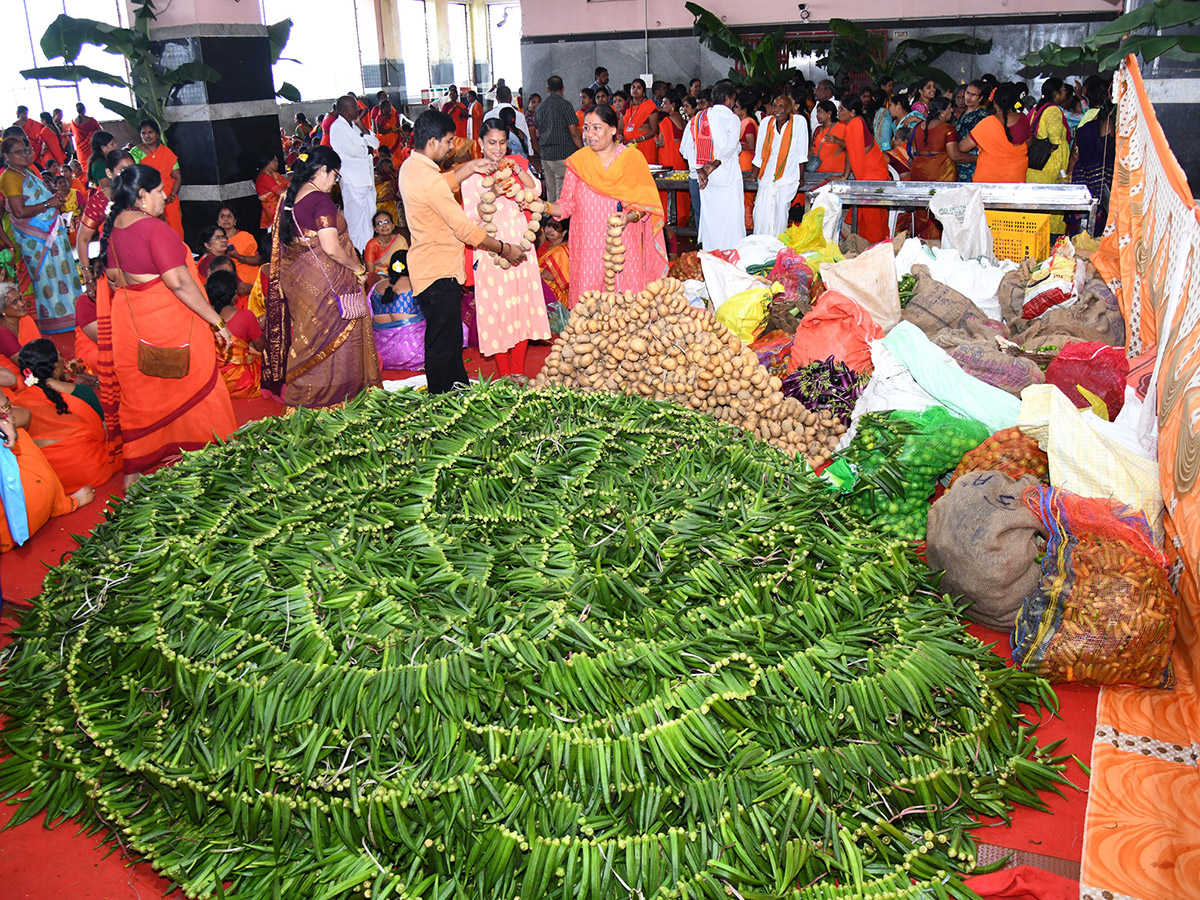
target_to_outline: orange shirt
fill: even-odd
[[[454,278],[461,284],[465,278],[464,244],[477,247],[487,238],[484,230],[470,221],[459,202],[455,200],[450,183],[452,176],[444,175],[435,162],[423,154],[414,152],[401,167],[399,181],[407,225],[412,238],[412,247],[408,255],[414,294],[419,294],[436,281],[445,278]]]

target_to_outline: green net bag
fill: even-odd
[[[932,407],[921,412],[899,411],[866,414],[859,419],[855,436],[850,445],[826,471],[826,477],[836,488],[849,495],[847,502],[851,509],[869,519],[886,532],[914,541],[924,541],[929,501],[942,477],[956,467],[964,454],[980,445],[990,434],[988,427],[980,422],[955,416],[943,407]]]

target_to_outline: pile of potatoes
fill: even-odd
[[[684,297],[682,282],[670,277],[653,282],[638,294],[591,291],[584,293],[572,312],[567,327],[556,340],[534,387],[554,383],[588,390],[633,394],[684,405],[746,430],[790,454],[802,454],[814,467],[829,459],[845,426],[835,419],[807,410],[799,401],[781,394],[781,380],[766,371],[754,352],[707,311],[690,307]]]

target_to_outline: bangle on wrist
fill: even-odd
[[[214,334],[218,333],[225,328],[225,324],[223,320],[216,324],[209,322],[208,325]]]

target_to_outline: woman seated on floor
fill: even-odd
[[[9,515],[18,516],[16,510],[6,508],[0,495],[0,553],[8,551],[44,526],[50,518],[68,514],[94,500],[94,491],[89,487],[82,487],[72,495],[67,494],[60,480],[41,449],[26,430],[31,420],[30,411],[12,405],[12,396],[18,380],[16,375],[7,369],[0,368],[0,440],[15,456],[20,476],[20,493],[25,515],[10,527]]]
[[[370,293],[373,334],[381,365],[384,369],[418,371],[424,370],[424,341],[426,322],[414,299],[407,262],[407,250],[399,250],[392,253],[388,263],[386,278],[375,283]]]
[[[101,405],[95,390],[83,384],[73,384],[63,379],[63,360],[52,340],[41,338],[24,346],[18,356],[18,364],[27,387],[17,399],[17,405],[30,413],[29,434],[38,445],[68,493],[106,482],[121,470],[121,454],[109,441]]]
[[[223,350],[218,347],[218,362],[220,371],[232,398],[246,398],[259,396],[261,389],[262,348],[265,342],[259,321],[251,312],[237,307],[238,277],[230,271],[217,271],[210,274],[205,284],[205,291],[212,307],[224,321],[233,339],[232,344]]]

